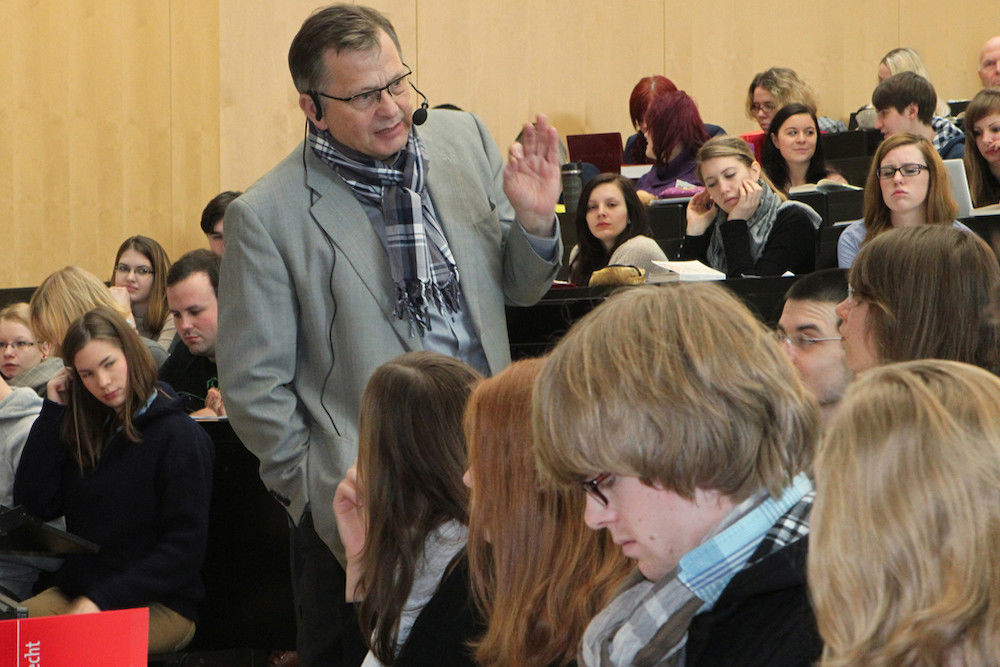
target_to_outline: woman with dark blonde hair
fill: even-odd
[[[156,341],[165,349],[169,348],[176,332],[166,299],[166,275],[170,267],[170,260],[162,246],[152,238],[136,235],[125,240],[118,249],[110,282],[112,286],[127,290],[136,329],[140,335]]]
[[[1000,268],[993,250],[977,235],[948,227],[926,226],[890,230],[880,235],[862,248],[848,276],[849,296],[836,307],[847,367],[856,373],[884,363],[925,358],[948,359],[973,364],[1000,374],[1000,324],[991,317],[990,307],[992,295],[1000,288]]]
[[[132,314],[97,277],[82,268],[70,265],[47,276],[32,295],[29,304],[32,328],[39,340],[49,342],[52,355],[61,355],[60,345],[71,323],[90,310],[100,307],[105,307],[115,311],[131,325]],[[157,367],[167,359],[167,350],[152,340],[142,337],[142,341],[151,352]]]
[[[963,159],[974,206],[979,207],[1000,203],[1000,88],[988,88],[977,93],[970,103],[966,110],[963,123],[967,134],[975,143],[975,149],[968,147],[965,151]]]
[[[1000,464],[1000,379],[974,366],[950,361],[922,360],[884,366],[865,373],[848,389],[820,447],[814,467],[817,487],[808,560],[808,579],[820,633],[825,643],[820,666],[873,665],[993,665],[1000,654]]]
[[[47,398],[26,442],[14,482],[14,501],[45,521],[64,515],[67,530],[99,545],[97,554],[68,556],[52,587],[23,603],[31,616],[84,613],[135,607],[149,607],[149,651],[154,654],[180,649],[193,639],[199,604],[205,593],[199,576],[206,547],[214,452],[208,435],[156,386],[156,370],[151,355],[132,328],[111,308],[97,308],[71,323],[61,346],[67,367],[48,383]]]
[[[764,174],[749,145],[739,137],[724,136],[711,138],[697,152],[698,173],[706,189],[692,198],[687,207],[687,230],[681,253],[684,259],[697,259],[732,277],[781,275],[787,271],[798,274],[811,273],[814,267],[816,231],[822,222],[820,216],[808,206],[787,199]]]
[[[581,520],[586,498],[575,489],[557,489],[540,479],[535,462],[535,449],[531,429],[531,404],[533,384],[545,363],[543,359],[517,361],[497,376],[480,383],[469,398],[464,420],[469,459],[466,481],[471,489],[468,544],[470,575],[477,602],[487,621],[487,631],[476,645],[476,664],[499,667],[508,665],[539,666],[572,664],[586,625],[608,601],[628,570],[626,561],[607,534],[591,532]]]
[[[409,352],[377,368],[362,394],[357,463],[338,486],[332,506],[346,553],[346,602],[355,604],[360,625],[346,629],[344,664],[428,664],[473,665],[468,644],[481,629],[470,599],[466,551],[468,491],[462,479],[467,464],[461,419],[467,397],[480,376],[468,365],[436,352]]]
[[[918,225],[936,225],[953,226],[968,232],[968,228],[955,220],[957,208],[948,184],[948,176],[940,156],[927,139],[911,133],[902,133],[886,137],[878,147],[872,161],[866,182],[864,197],[864,218],[851,224],[842,232],[838,241],[838,264],[840,268],[850,268],[860,248],[887,230]]]

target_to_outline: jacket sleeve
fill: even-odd
[[[156,476],[158,503],[157,523],[159,538],[157,544],[141,558],[120,573],[102,580],[87,591],[86,595],[102,609],[114,609],[148,605],[151,600],[162,601],[173,592],[189,586],[192,575],[199,576],[204,559],[207,540],[214,457],[214,446],[207,434],[190,418],[179,416],[171,422],[168,445],[160,461]]]
[[[473,115],[488,162],[492,184],[490,197],[497,209],[503,237],[503,292],[507,304],[518,306],[527,306],[535,304],[547,292],[561,264],[562,246],[558,220],[554,226],[555,247],[551,257],[542,257],[536,252],[527,233],[516,220],[514,210],[504,193],[503,184],[504,163],[498,147],[486,128],[477,117]],[[557,218],[553,209],[553,220]]]
[[[299,332],[295,293],[290,273],[273,240],[256,213],[243,199],[237,199],[228,207],[225,218],[227,246],[220,277],[218,366],[220,385],[230,419],[242,442],[261,461],[260,474],[265,484],[297,523],[308,499],[306,472],[309,432],[292,383],[295,374]]]
[[[789,270],[795,270],[802,266],[813,266],[815,261],[816,231],[809,219],[796,207],[788,207],[779,211],[760,258],[755,262],[750,251],[750,234],[745,220],[730,220],[722,224],[720,228],[724,251],[726,256],[728,277],[738,278],[745,275],[760,276],[778,276]]]
[[[23,505],[29,513],[45,521],[52,520],[64,514],[63,478],[66,469],[67,457],[60,436],[60,426],[65,407],[46,399],[39,414],[30,431],[22,452],[15,476],[13,495],[15,505]]]

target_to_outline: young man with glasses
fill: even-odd
[[[524,143],[512,145],[507,167],[486,128],[470,113],[414,109],[412,78],[392,25],[378,11],[354,5],[336,5],[319,10],[308,18],[292,42],[288,60],[306,122],[306,141],[226,209],[226,257],[222,267],[218,364],[228,414],[239,437],[261,460],[261,477],[294,522],[292,555],[302,664],[339,664],[340,610],[344,603],[344,572],[332,554],[344,559],[331,508],[334,490],[357,454],[359,399],[374,368],[408,350],[429,349],[460,358],[487,375],[509,364],[504,303],[533,304],[546,291],[557,270],[561,251],[554,210],[561,186],[556,133],[541,116],[537,128],[528,125]]]
[[[806,665],[818,658],[821,649],[808,599],[805,579],[808,521],[814,491],[807,475],[820,423],[817,407],[771,334],[736,297],[717,285],[681,285],[641,287],[618,293],[579,321],[554,349],[535,385],[533,404],[534,431],[540,465],[558,482],[589,494],[583,518],[591,529],[606,530],[638,567],[615,598],[590,622],[580,646],[581,665],[671,664],[702,665],[739,664]]]
[[[872,93],[872,101],[877,113],[875,126],[887,137],[906,132],[929,139],[943,160],[962,158],[965,146],[965,135],[959,127],[945,118],[933,115],[938,100],[933,85],[925,78],[913,72],[900,72],[881,81]]]
[[[776,331],[776,336],[795,367],[805,387],[817,398],[825,421],[840,401],[849,379],[839,332],[840,319],[835,312],[836,306],[847,297],[847,271],[842,269],[826,269],[802,276],[787,291]]]

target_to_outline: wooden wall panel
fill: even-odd
[[[217,6],[213,2],[191,3],[167,0],[81,3],[68,0],[48,2],[10,0],[0,4],[0,19],[5,25],[5,48],[0,53],[5,94],[0,103],[4,158],[0,166],[0,206],[6,227],[4,262],[0,262],[0,286],[36,285],[51,271],[74,262],[104,278],[108,276],[115,249],[125,237],[139,232],[159,239],[173,257],[190,247],[201,237],[175,228],[175,222],[190,215],[178,207],[174,167],[185,174],[192,164],[210,163],[213,174],[196,174],[192,177],[218,179],[217,119],[206,141],[185,142],[182,137],[205,118],[217,118]],[[204,79],[206,67],[208,82],[201,89],[211,91],[195,103],[184,99],[180,89],[199,90],[191,81]],[[191,64],[198,66],[185,82],[178,71]],[[195,52],[213,54],[206,59]]]

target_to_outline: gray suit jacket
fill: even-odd
[[[350,188],[309,150],[300,146],[228,207],[225,218],[226,246],[220,283],[217,357],[221,389],[232,425],[243,442],[259,459],[262,481],[298,523],[308,502],[317,531],[340,559],[344,558],[331,507],[335,487],[356,456],[360,397],[370,375],[379,365],[407,351],[422,349],[422,338],[411,336],[406,322],[393,317],[394,293],[386,252]],[[432,110],[426,123],[417,130],[429,156],[428,189],[457,264],[462,289],[492,373],[503,369],[510,361],[504,304],[531,305],[546,292],[559,265],[537,257],[502,191],[502,156],[485,128],[472,114]]]

